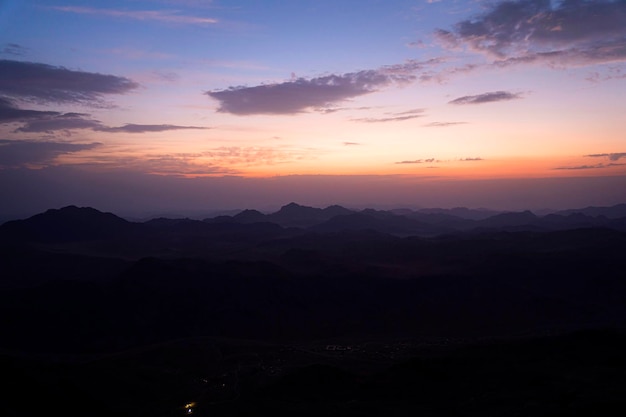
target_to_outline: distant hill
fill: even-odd
[[[104,213],[89,207],[68,206],[60,209],[51,209],[26,219],[10,221],[0,226],[0,235],[6,239],[14,239],[18,241],[74,241],[98,239],[106,238],[129,232],[133,229],[134,223],[129,222],[111,213]]]
[[[330,206],[323,209],[300,205],[293,202],[281,207],[276,213],[264,214],[256,210],[250,209],[244,210],[233,216],[221,216],[211,219],[205,219],[204,222],[230,222],[248,224],[262,222],[269,222],[277,224],[284,227],[295,227],[306,228],[326,221],[336,216],[353,213],[353,211],[337,205]]]
[[[610,219],[614,219],[626,217],[626,204],[619,204],[614,206],[608,207],[595,207],[591,206],[586,208],[562,210],[553,214],[562,215],[567,215],[579,213],[589,216],[595,217],[602,216],[606,217]]]
[[[502,211],[498,211],[481,208],[479,209],[471,209],[464,207],[457,207],[449,209],[435,208],[428,208],[420,209],[415,212],[425,214],[443,214],[458,217],[463,219],[472,220],[482,220],[500,213]]]

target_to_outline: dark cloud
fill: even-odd
[[[0,123],[20,122],[32,119],[36,119],[55,116],[59,115],[60,113],[53,111],[47,111],[27,110],[18,108],[12,101],[4,97],[0,97]]]
[[[626,152],[622,152],[624,153],[607,153],[593,154],[585,155],[585,157],[605,157],[609,159],[611,161],[617,161],[622,158],[626,158]]]
[[[446,127],[463,124],[467,124],[467,122],[433,122],[423,125],[425,127]]]
[[[89,129],[100,132],[119,133],[136,133],[159,132],[174,130],[193,129],[208,129],[204,127],[190,126],[183,126],[164,124],[156,125],[128,124],[117,127],[110,127],[103,125],[100,121],[89,118],[89,114],[79,113],[68,113],[62,114],[55,112],[41,112],[29,110],[25,110],[13,109],[16,114],[25,113],[23,117],[19,119],[5,119],[11,121],[23,121],[24,125],[16,129],[15,132],[34,133],[52,133],[55,131],[68,131],[78,129]],[[3,122],[3,113],[1,105],[0,108],[0,122]]]
[[[504,91],[497,91],[495,92],[490,92],[477,95],[465,96],[455,99],[449,102],[449,104],[465,105],[466,104],[479,104],[502,101],[505,101],[522,98],[521,94],[517,93],[513,93]]]
[[[27,121],[23,126],[16,129],[15,132],[32,133],[53,133],[54,131],[58,131],[80,129],[89,129],[96,130],[102,126],[100,122],[96,120],[85,118],[84,115],[76,113],[66,113],[66,114],[47,116],[43,116],[35,120]]]
[[[54,159],[60,155],[78,152],[95,148],[102,144],[96,143],[82,144],[59,142],[24,140],[0,140],[0,169],[13,168],[28,165],[47,165],[53,162]]]
[[[102,96],[110,94],[123,94],[137,88],[138,84],[127,78],[110,75],[71,70],[64,68],[39,63],[25,62],[9,60],[0,60],[0,95],[41,102],[97,103],[102,101]]]
[[[27,50],[27,48],[21,46],[21,45],[14,43],[6,43],[0,53],[5,55],[22,56],[26,54]]]
[[[340,102],[350,98],[370,93],[391,83],[393,77],[376,71],[362,71],[341,75],[330,75],[307,80],[302,78],[292,81],[275,84],[262,85],[253,87],[232,87],[226,90],[209,92],[205,94],[221,102],[218,111],[240,115],[259,114],[293,114],[301,112],[310,107],[325,107],[333,103]]]
[[[452,30],[438,30],[434,34],[444,45],[452,49],[465,47],[473,51],[486,54],[506,64],[529,63],[538,62],[559,65],[583,65],[626,60],[626,2],[622,0],[563,0],[555,5],[549,0],[518,0],[497,2],[484,14],[474,19],[466,20],[457,23]]]
[[[333,74],[309,79],[301,78],[284,82],[250,87],[243,86],[233,87],[223,90],[205,92],[208,96],[219,101],[220,105],[217,111],[239,115],[264,114],[296,114],[311,108],[328,109],[324,112],[338,111],[332,105],[352,98],[378,91],[392,84],[404,84],[417,80],[415,73],[428,66],[440,64],[441,59],[434,59],[426,61],[418,61],[410,60],[400,64],[382,67],[376,70],[366,70],[338,75]]]

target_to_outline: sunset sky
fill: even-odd
[[[626,0],[544,0],[492,1],[470,0],[295,0],[291,1],[221,0],[0,0],[0,214],[26,214],[70,204],[89,205],[104,210],[131,213],[278,207],[291,201],[309,205],[448,207],[461,206],[506,209],[561,208],[626,203]]]

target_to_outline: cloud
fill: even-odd
[[[314,156],[315,151],[311,149],[300,149],[287,146],[269,147],[219,147],[192,153],[181,153],[131,155],[100,154],[93,157],[90,161],[84,158],[82,166],[88,168],[96,166],[102,169],[114,170],[122,169],[158,175],[177,176],[191,176],[232,175],[240,174],[243,167],[266,166],[292,162]]]
[[[425,127],[446,127],[458,125],[462,124],[466,124],[469,122],[433,122],[423,125]]]
[[[605,157],[609,159],[611,161],[617,161],[622,158],[626,158],[626,152],[621,152],[623,153],[607,153],[593,154],[583,155],[586,157]]]
[[[351,119],[354,121],[369,123],[380,123],[391,122],[404,121],[422,117],[424,116],[415,114],[413,115],[395,116],[391,117],[373,118],[365,118]]]
[[[427,163],[440,162],[434,158],[427,158],[427,159],[407,160],[396,162],[394,163],[397,164],[418,164]]]
[[[25,55],[28,49],[18,44],[14,43],[6,43],[5,45],[0,52],[1,54],[6,55],[21,56]]]
[[[461,158],[460,161],[481,161],[484,159],[479,157],[475,157],[473,158]]]
[[[101,145],[100,143],[79,144],[73,143],[43,141],[27,140],[0,140],[0,169],[13,168],[30,165],[46,166],[53,163],[54,159],[60,155],[78,152],[93,149]]]
[[[477,95],[465,96],[455,99],[449,102],[449,104],[465,105],[466,104],[481,104],[493,102],[513,100],[514,99],[518,99],[522,97],[520,93],[514,93],[503,91],[498,91],[494,92],[490,92]]]
[[[59,114],[51,116],[44,116],[40,117],[36,120],[28,120],[23,126],[16,129],[15,132],[30,133],[42,133],[40,132],[50,133],[61,130],[88,129],[97,130],[101,125],[100,121],[84,118],[85,115],[80,113],[68,113],[64,114]]]
[[[388,117],[378,117],[380,118],[373,117],[352,119],[352,121],[362,122],[369,123],[378,123],[393,122],[409,120],[421,117],[423,117],[424,109],[412,109],[407,111],[399,112],[389,112],[385,113]]]
[[[197,160],[192,156],[181,154],[171,154],[167,155],[160,155],[147,157],[124,162],[123,166],[134,168],[146,173],[160,175],[185,176],[231,175],[238,174],[238,170],[209,163]]]
[[[136,124],[127,124],[117,127],[110,127],[103,125],[100,121],[87,118],[89,115],[81,113],[68,113],[49,116],[42,116],[37,120],[32,120],[28,121],[21,127],[14,130],[17,132],[29,133],[42,132],[50,133],[61,130],[88,129],[99,132],[116,133],[137,133],[159,132],[175,130],[200,129],[208,129],[207,127],[189,126],[184,126],[165,124],[152,125]]]
[[[294,148],[288,146],[270,147],[257,146],[245,147],[232,146],[230,147],[218,147],[201,153],[202,157],[210,160],[214,163],[221,166],[238,165],[253,166],[272,165],[296,161],[311,157],[315,150]]]
[[[344,142],[342,143],[346,146],[354,146],[361,145],[360,143],[356,142]]]
[[[500,62],[501,66],[524,63],[546,63],[556,65],[586,65],[610,62],[622,62],[626,60],[626,3],[622,0],[564,0],[557,3],[547,0],[517,0],[494,3],[484,14],[473,19],[460,21],[450,30],[438,29],[434,35],[445,47],[455,50],[465,48],[485,55]]]
[[[169,131],[174,130],[211,129],[207,127],[191,126],[185,126],[165,124],[154,125],[136,124],[128,124],[118,127],[106,127],[102,126],[94,129],[94,130],[99,131],[117,133],[137,133],[158,132]]]
[[[309,79],[300,78],[278,83],[261,85],[249,87],[245,86],[231,87],[224,90],[209,91],[205,94],[221,103],[217,111],[239,115],[266,114],[279,114],[286,115],[299,113],[312,108],[325,109],[337,103],[356,97],[378,91],[393,84],[401,85],[417,80],[415,73],[428,66],[440,64],[441,59],[433,59],[426,61],[409,60],[401,64],[385,66],[375,70],[366,70],[338,75],[333,74]],[[327,112],[337,111],[331,108]]]
[[[50,9],[64,12],[80,14],[88,14],[121,18],[125,18],[143,21],[155,21],[168,23],[200,25],[214,24],[219,23],[217,19],[213,18],[196,16],[182,15],[174,11],[156,10],[126,10],[104,9],[85,7],[63,6],[55,6]]]
[[[101,102],[103,95],[114,94],[124,94],[140,86],[128,78],[89,72],[71,70],[61,67],[57,67],[45,64],[10,60],[0,60],[0,95],[39,102],[97,103]]]
[[[0,96],[0,123],[15,122],[24,121],[30,119],[39,119],[37,118],[56,116],[60,114],[60,113],[53,111],[49,111],[27,110],[18,108],[11,100]]]
[[[604,153],[590,154],[584,155],[584,157],[599,158],[605,158],[610,162],[606,163],[600,163],[592,165],[587,164],[583,165],[575,166],[566,166],[554,168],[556,170],[577,170],[596,169],[600,169],[613,167],[618,166],[626,166],[626,163],[615,163],[623,158],[626,158],[626,152],[622,152],[620,153]]]
[[[340,75],[331,75],[309,79],[301,78],[287,82],[249,87],[232,87],[226,90],[206,92],[206,94],[220,102],[219,112],[230,113],[239,115],[260,114],[293,114],[301,112],[311,107],[326,107],[331,104],[343,101],[350,98],[371,93],[393,82],[393,77],[378,71],[362,71]]]
[[[626,163],[611,163],[607,164],[599,163],[601,164],[591,165],[569,166],[553,168],[556,170],[576,170],[597,169],[601,169],[608,168],[616,166],[626,166]]]

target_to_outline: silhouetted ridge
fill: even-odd
[[[596,207],[592,206],[584,208],[563,210],[557,212],[554,214],[563,215],[567,215],[575,213],[578,213],[594,217],[602,216],[606,217],[610,219],[614,219],[626,217],[626,204],[619,204],[614,206],[606,207]]]
[[[350,213],[353,212],[340,206],[330,206],[325,209],[303,206],[293,202],[284,206],[278,211],[266,216],[266,220],[288,227],[309,227],[326,221],[337,215]]]
[[[90,207],[77,207],[72,205],[59,209],[50,209],[45,212],[31,217],[27,219],[8,222],[0,227],[0,233],[6,238],[23,241],[24,240],[48,242],[53,241],[75,241],[107,238],[131,231],[133,224],[111,213],[104,213]]]
[[[416,212],[423,214],[442,214],[454,216],[465,219],[470,220],[482,220],[500,213],[497,211],[479,208],[481,209],[471,209],[464,207],[457,207],[452,209],[432,208],[421,209]]]
[[[539,218],[529,210],[521,212],[514,212],[498,214],[478,222],[478,225],[485,227],[492,227],[496,228],[510,226],[526,226],[535,223]]]
[[[311,229],[320,232],[339,232],[349,230],[372,230],[377,232],[400,235],[423,234],[429,234],[432,230],[429,226],[417,221],[403,216],[395,215],[389,212],[366,209],[361,212],[335,216],[327,221],[312,227]]]
[[[247,209],[232,217],[234,221],[241,223],[251,223],[262,222],[267,221],[266,215],[256,210]]]

